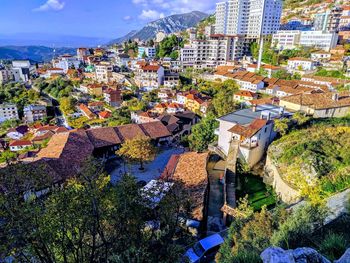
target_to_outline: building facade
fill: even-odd
[[[7,120],[17,120],[19,119],[17,106],[14,104],[0,104],[0,123],[1,123]]]

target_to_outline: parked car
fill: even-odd
[[[189,262],[194,263],[210,261],[212,257],[216,254],[220,246],[220,245],[224,243],[224,240],[221,235],[217,234],[214,234],[199,241],[191,248],[187,250],[184,256],[184,262]]]

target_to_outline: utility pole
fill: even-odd
[[[262,15],[260,28],[259,41],[259,54],[258,58],[257,71],[260,71],[262,59],[263,51],[264,40],[263,39],[263,31],[265,15],[266,5],[266,0],[263,0],[262,11]]]

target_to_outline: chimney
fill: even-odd
[[[339,94],[337,93],[333,93],[332,96],[332,100],[337,101],[339,100]]]

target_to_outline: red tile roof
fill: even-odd
[[[8,145],[11,146],[30,146],[32,145],[31,141],[27,140],[15,140],[17,141],[13,141]]]

